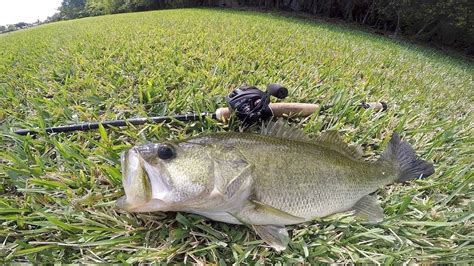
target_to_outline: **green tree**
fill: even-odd
[[[152,9],[158,1],[150,0],[87,0],[86,7],[87,10],[90,15],[97,15],[118,13],[129,12]]]
[[[88,14],[86,8],[86,0],[63,0],[59,9],[61,17],[64,19],[70,19],[88,16]]]
[[[13,24],[11,24],[7,26],[6,32],[14,31],[17,30],[16,26]]]

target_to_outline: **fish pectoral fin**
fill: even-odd
[[[252,225],[252,227],[260,238],[277,251],[281,251],[286,249],[290,240],[287,229],[282,225]]]
[[[255,205],[254,206],[254,210],[260,215],[270,217],[274,219],[278,219],[280,221],[285,221],[286,224],[295,223],[300,223],[305,221],[305,219],[301,217],[296,216],[284,211],[271,206],[261,202],[254,200],[249,200],[251,204]]]
[[[250,187],[253,181],[251,176],[254,168],[254,165],[248,162],[237,149],[229,149],[224,153],[217,153],[213,154],[214,172],[214,176],[215,182],[214,189],[211,194],[215,197],[225,200],[233,200],[236,196],[240,196],[240,194],[246,194],[241,197],[246,198],[250,192]]]
[[[247,197],[249,195],[250,191],[250,187],[252,184],[251,171],[252,173],[253,166],[252,164],[248,164],[237,176],[228,183],[223,192],[223,195],[228,199],[234,199],[236,195],[237,196]]]
[[[376,197],[368,195],[363,197],[354,205],[355,206],[351,209],[354,210],[357,217],[366,221],[369,223],[378,223],[382,221],[384,216],[383,214],[383,210],[380,205],[377,201]]]

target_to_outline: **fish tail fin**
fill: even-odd
[[[397,168],[398,176],[396,182],[405,182],[413,179],[424,178],[428,177],[434,173],[434,168],[432,164],[425,161],[417,158],[413,149],[410,144],[404,141],[401,141],[400,136],[396,133],[394,133],[389,143],[380,160],[391,162],[395,164]]]

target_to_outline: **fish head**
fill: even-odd
[[[124,152],[121,157],[122,171],[122,181],[125,192],[125,196],[117,200],[118,207],[133,212],[172,211],[178,211],[203,197],[212,185],[212,180],[213,163],[209,157],[205,147],[201,144],[181,142],[182,143],[166,143],[150,144],[134,147]]]

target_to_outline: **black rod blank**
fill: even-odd
[[[170,116],[161,116],[141,118],[133,118],[125,120],[112,120],[100,122],[91,122],[61,126],[44,128],[45,133],[56,133],[76,131],[85,131],[99,128],[99,125],[101,125],[105,128],[112,127],[120,127],[130,125],[141,125],[150,122],[160,123],[164,122],[181,121],[196,121],[204,118],[207,116],[211,116],[211,118],[216,119],[215,113],[208,113],[204,112],[199,114],[190,114]],[[37,128],[35,129],[23,129],[15,131],[15,133],[20,135],[35,134],[43,130]]]

